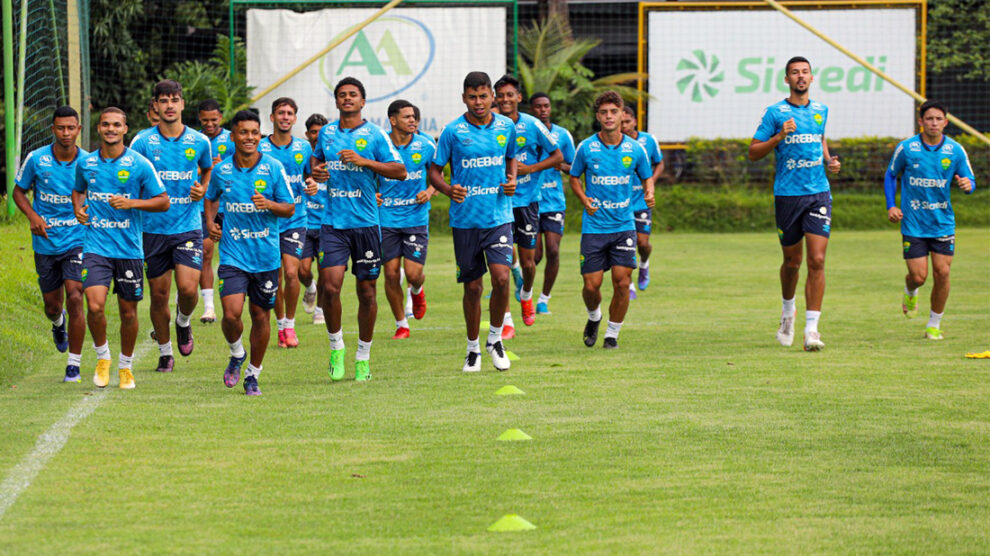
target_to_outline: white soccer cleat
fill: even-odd
[[[322,310],[318,311],[314,311],[313,318],[313,324],[317,325],[321,325],[325,324],[325,318],[324,314]]]
[[[317,293],[315,290],[312,292],[305,290],[303,297],[304,311],[309,314],[313,314],[316,307]]]
[[[818,351],[825,347],[825,345],[822,341],[819,332],[805,332],[804,337],[804,351]]]
[[[504,371],[509,369],[511,364],[509,359],[506,354],[503,345],[501,341],[498,341],[493,344],[486,344],[486,349],[490,355],[495,369],[499,371]]]
[[[463,372],[481,372],[481,354],[478,352],[469,352],[465,358],[465,362],[463,368]]]
[[[776,339],[782,346],[789,347],[793,344],[794,334],[794,328],[795,314],[793,313],[789,316],[782,316],[781,319],[780,326],[776,334]]]

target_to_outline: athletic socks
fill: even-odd
[[[411,286],[410,287],[411,294],[418,295],[423,292],[423,286],[422,283],[419,287]]]
[[[204,309],[209,310],[214,309],[214,291],[211,287],[210,289],[203,289],[200,291],[200,295],[204,303]]]
[[[323,309],[320,307],[318,306],[315,308],[314,315],[323,316],[324,314]]]
[[[512,269],[521,269],[520,263],[518,257],[517,259],[516,257],[511,266]]]
[[[538,299],[538,303],[546,303],[550,300],[551,296],[546,294],[541,293],[540,297]]]
[[[256,367],[252,364],[249,364],[245,373],[245,377],[253,377],[256,379],[258,378],[262,370],[263,366]]]
[[[342,329],[334,333],[328,332],[330,347],[333,350],[340,349],[344,349],[344,345]]]
[[[647,260],[642,260],[640,264],[639,263],[639,267],[641,270],[645,270],[649,268],[649,261]]]
[[[313,280],[306,288],[306,293],[311,294],[312,294],[316,293],[317,289],[316,280]]]
[[[94,347],[97,355],[97,359],[102,359],[107,360],[111,359],[110,351],[108,341],[101,346],[96,346],[94,343]]]
[[[160,356],[173,356],[173,349],[170,341],[163,344],[159,344],[159,348]]]
[[[617,339],[621,329],[623,323],[621,322],[615,323],[617,322],[607,321],[607,328],[605,334],[605,338],[610,338]]]
[[[504,324],[497,327],[493,325],[489,325],[489,332],[487,340],[487,344],[494,344],[502,340],[502,332]]]
[[[131,369],[133,362],[133,355],[129,356],[124,355],[120,353],[118,360],[118,369]]]
[[[503,326],[510,326],[514,328],[514,324],[512,319],[511,312],[506,312],[504,315],[503,322]]]
[[[65,323],[64,314],[61,310],[56,317],[50,319],[53,325],[57,327],[61,326]]]
[[[358,347],[357,352],[355,358],[356,361],[368,361],[370,358],[370,351],[372,343],[371,341],[367,342],[358,339]]]
[[[176,325],[184,328],[190,325],[190,320],[191,315],[183,314],[181,310],[177,309]]]
[[[520,297],[522,301],[528,301],[532,299],[533,294],[532,290],[528,290],[522,289],[520,293]]]
[[[782,299],[782,315],[786,316],[790,316],[795,313],[796,308],[795,297],[790,299]]]
[[[407,319],[403,318],[402,320],[397,320],[396,323],[396,327],[397,329],[402,328],[409,328],[409,324]]]
[[[810,311],[806,311],[806,322],[805,333],[818,332],[818,324],[820,319],[821,311],[812,311],[808,310]]]
[[[67,365],[76,366],[81,366],[81,354],[77,354],[69,353],[68,356]]]
[[[283,320],[285,321],[285,328],[290,329],[294,329],[295,327],[295,319],[293,318],[287,318]]]
[[[241,358],[245,356],[245,351],[240,337],[233,342],[228,342],[229,347],[231,356],[237,358]]]
[[[276,319],[277,324],[277,328],[280,332],[286,329],[287,327],[287,319],[283,318],[281,319]]]
[[[479,339],[467,339],[467,353],[480,353],[480,348]]]
[[[917,295],[918,293],[918,288],[917,288],[913,290],[909,290],[907,286],[905,284],[904,292],[909,296],[913,297]]]
[[[588,310],[588,316],[590,321],[597,322],[602,319],[602,315],[600,305],[593,310]]]
[[[944,314],[945,313],[937,313],[933,311],[930,311],[930,315],[929,320],[927,326],[929,328],[936,328],[936,329],[940,328],[940,322]]]

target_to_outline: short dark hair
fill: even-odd
[[[328,119],[323,115],[318,113],[314,113],[306,119],[305,124],[307,130],[314,125],[318,125],[322,126],[328,124]]]
[[[936,100],[927,100],[920,106],[919,111],[919,118],[923,118],[926,112],[930,109],[936,109],[941,111],[945,117],[948,113],[948,111],[944,104]]]
[[[416,111],[414,105],[408,101],[403,99],[401,99],[391,102],[387,109],[387,116],[390,118],[398,115],[405,108],[414,108],[414,116]]]
[[[622,109],[624,105],[622,98],[616,91],[608,90],[600,94],[594,101],[594,109],[596,113],[603,104],[613,104]]]
[[[497,80],[494,86],[494,90],[497,91],[501,88],[507,86],[511,86],[515,88],[517,92],[522,93],[522,92],[519,80],[513,76],[508,74],[505,74]]]
[[[366,92],[363,84],[357,79],[353,77],[348,76],[343,78],[335,85],[334,90],[334,97],[336,97],[338,92],[340,88],[346,85],[351,85],[357,87],[361,95],[362,100],[366,98]]]
[[[624,104],[623,107],[623,111],[628,114],[634,118],[636,118],[636,113],[634,108],[630,105]]]
[[[100,120],[102,120],[102,116],[108,114],[119,114],[123,116],[126,125],[127,120],[127,116],[125,111],[118,107],[114,106],[109,106],[105,108],[100,112]]]
[[[284,105],[288,105],[292,108],[294,112],[298,112],[298,108],[296,102],[292,98],[288,97],[279,97],[272,102],[271,113],[274,114],[279,107]]]
[[[415,105],[412,105],[415,120],[418,122],[421,120],[421,113],[419,107]]]
[[[790,58],[785,65],[785,75],[789,70],[790,65],[797,63],[806,63],[811,67],[810,61],[806,58],[802,56],[795,56]]]
[[[198,106],[198,112],[209,111],[216,111],[221,112],[221,108],[218,100],[214,99],[206,99],[201,102]]]
[[[536,92],[529,97],[529,103],[531,104],[536,100],[540,98],[545,98],[549,101],[551,100],[548,94],[544,92]]]
[[[155,99],[154,97],[149,100],[147,111],[148,112],[156,112],[155,103]]]
[[[181,84],[176,81],[168,79],[164,79],[156,84],[153,89],[152,99],[155,100],[163,96],[168,97],[175,95],[182,96],[182,89]]]
[[[79,117],[78,113],[75,109],[70,106],[59,106],[53,113],[52,122],[54,125],[56,118],[74,117],[78,123],[79,121]]]
[[[251,111],[247,110],[242,110],[237,112],[230,121],[231,128],[235,127],[239,123],[245,121],[252,121],[258,123],[260,127],[260,120],[259,116],[255,113]]]
[[[487,73],[479,71],[474,71],[467,74],[463,82],[463,91],[467,91],[469,89],[476,89],[484,87],[491,88],[491,80]]]

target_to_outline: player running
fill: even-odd
[[[225,158],[232,155],[234,151],[234,146],[230,136],[230,131],[222,127],[223,117],[218,100],[208,99],[201,102],[198,108],[198,117],[201,127],[201,131],[210,140],[212,161],[215,165]],[[204,210],[202,227],[203,233],[203,262],[200,280],[200,295],[203,301],[204,309],[199,321],[205,323],[212,323],[216,321],[214,298],[214,275],[212,266],[214,247],[214,243],[210,236]],[[216,217],[218,225],[222,226],[223,213],[222,206]]]
[[[830,231],[832,200],[825,168],[837,174],[842,168],[837,156],[831,158],[825,136],[828,107],[809,99],[808,89],[814,80],[809,60],[798,56],[790,59],[785,66],[785,80],[790,90],[789,97],[767,108],[749,147],[749,160],[756,161],[775,151],[776,171],[774,185],[776,226],[783,254],[780,276],[782,295],[782,316],[776,336],[781,345],[790,346],[794,341],[795,295],[802,259],[802,236],[805,240],[807,253],[806,306],[806,324],[804,334],[804,351],[818,351],[824,347],[818,328],[825,288],[824,263]]]
[[[638,280],[636,284],[641,292],[648,287],[650,282],[649,271],[649,258],[652,252],[650,241],[652,222],[652,208],[646,205],[644,196],[642,183],[634,176],[633,212],[636,223],[637,239],[637,249],[640,256]],[[652,177],[655,185],[659,179],[664,169],[663,155],[657,141],[650,133],[637,131],[637,121],[634,109],[626,104],[623,109],[622,120],[622,132],[640,143],[647,152],[652,170]],[[630,283],[630,295],[632,299],[636,299],[636,293],[632,283]]]
[[[652,207],[654,203],[654,186],[648,154],[638,142],[621,133],[623,101],[615,91],[606,91],[597,97],[594,104],[595,116],[601,127],[602,131],[582,141],[578,146],[570,172],[570,187],[584,207],[580,253],[580,266],[584,281],[582,294],[589,317],[583,333],[585,346],[592,347],[596,344],[601,318],[601,287],[605,270],[611,270],[613,293],[603,347],[607,349],[618,349],[617,341],[629,303],[629,286],[632,272],[636,265],[636,226],[631,208],[634,179],[642,181],[646,206]],[[585,177],[583,188],[580,177],[583,173]]]
[[[401,283],[402,269],[411,288],[414,319],[422,319],[426,311],[424,268],[429,240],[429,200],[437,191],[427,184],[427,169],[437,148],[432,139],[418,133],[418,120],[414,106],[406,100],[396,100],[389,105],[387,112],[391,128],[389,136],[392,145],[401,157],[406,169],[406,180],[381,179],[381,204],[379,211],[381,226],[386,295],[396,323],[396,331],[392,339],[409,338],[410,330],[404,307],[405,291]]]
[[[452,229],[458,282],[464,284],[463,307],[467,331],[467,352],[463,368],[464,373],[481,371],[479,337],[483,286],[482,279],[487,269],[491,274],[492,295],[489,303],[490,323],[486,347],[496,369],[503,372],[511,367],[502,343],[503,320],[509,299],[509,270],[512,260],[512,203],[510,199],[516,189],[516,142],[515,127],[509,118],[491,113],[493,93],[490,77],[482,72],[470,72],[464,79],[462,96],[467,112],[443,128],[429,172],[430,185],[451,199],[449,216]],[[443,169],[449,162],[451,169],[451,184],[444,180]]]
[[[505,75],[496,82],[494,88],[501,115],[509,118],[515,124],[516,140],[517,187],[512,199],[514,223],[513,236],[516,243],[523,279],[519,295],[523,320],[525,326],[532,326],[535,321],[535,309],[532,297],[532,292],[536,271],[535,257],[540,223],[539,206],[542,185],[540,179],[544,171],[563,162],[563,156],[546,127],[536,117],[517,111],[522,98],[519,81],[510,75]]]
[[[292,217],[295,206],[284,170],[280,162],[273,157],[258,151],[261,136],[259,116],[249,111],[239,111],[231,120],[235,153],[217,164],[207,195],[205,210],[213,239],[220,244],[220,259],[217,271],[223,312],[222,329],[230,350],[230,358],[223,377],[224,385],[230,389],[237,384],[246,355],[242,342],[243,323],[241,319],[246,295],[251,319],[250,343],[251,354],[243,385],[246,395],[261,395],[258,382],[270,337],[270,311],[274,305],[279,281],[280,253],[278,231],[278,219]],[[221,229],[214,220],[219,204],[224,206],[226,215]]]
[[[52,334],[56,349],[60,352],[69,352],[63,382],[80,382],[81,352],[85,334],[85,327],[82,292],[82,249],[85,232],[74,216],[71,199],[78,159],[88,154],[75,145],[80,129],[78,112],[68,106],[61,106],[54,111],[51,128],[54,142],[29,153],[16,177],[13,198],[16,205],[27,218],[30,226],[36,273],[43,298],[45,315],[52,323]],[[33,191],[33,199],[28,201],[27,191]]]
[[[296,348],[299,344],[295,329],[295,314],[299,299],[300,284],[299,277],[300,260],[303,254],[307,222],[306,197],[314,196],[318,188],[314,181],[307,192],[306,176],[310,173],[310,160],[312,156],[312,149],[307,141],[292,136],[291,131],[297,119],[297,106],[293,98],[281,97],[273,100],[270,118],[273,124],[273,133],[260,141],[258,151],[272,156],[283,165],[296,206],[292,217],[279,220],[282,277],[276,298],[275,311],[278,330],[278,348]]]
[[[108,107],[100,113],[98,128],[101,144],[98,150],[81,157],[77,162],[75,183],[72,195],[74,213],[78,221],[86,227],[83,248],[82,282],[87,303],[87,319],[97,356],[97,363],[93,381],[100,389],[109,385],[111,358],[107,337],[106,302],[111,281],[118,299],[121,347],[118,361],[119,389],[132,389],[136,386],[132,370],[134,349],[138,332],[137,306],[143,295],[143,223],[148,215],[137,212],[162,213],[169,209],[170,201],[164,185],[160,182],[151,163],[135,151],[124,146],[123,140],[127,132],[126,115],[120,108]]]
[[[169,195],[170,207],[166,213],[144,215],[144,231],[145,269],[151,294],[150,312],[154,338],[159,346],[158,372],[173,372],[174,360],[169,327],[171,318],[169,304],[173,275],[173,270],[178,297],[175,325],[179,354],[189,356],[195,347],[190,320],[198,301],[198,289],[202,264],[202,231],[201,200],[206,193],[213,164],[209,140],[202,134],[184,125],[181,118],[184,107],[181,85],[177,81],[163,80],[154,86],[153,96],[161,121],[158,126],[132,142],[131,148],[151,162]]]
[[[885,176],[885,191],[888,221],[901,223],[903,255],[907,265],[902,310],[909,319],[917,315],[918,289],[925,283],[928,273],[928,256],[930,252],[934,274],[934,283],[930,298],[930,314],[924,335],[926,339],[943,340],[940,324],[950,290],[949,275],[954,253],[955,218],[950,199],[952,181],[967,195],[975,190],[975,177],[967,155],[961,144],[943,134],[947,123],[947,110],[943,104],[929,100],[920,106],[918,123],[923,132],[903,141],[897,146]],[[896,207],[895,198],[898,181],[901,188],[901,208]]]
[[[539,232],[534,259],[534,264],[539,264],[545,254],[546,260],[542,290],[536,305],[536,314],[551,314],[548,306],[552,289],[559,271],[559,251],[564,229],[566,202],[561,172],[569,173],[575,152],[573,139],[569,131],[551,122],[551,102],[547,93],[535,93],[530,98],[530,105],[533,113],[547,129],[563,156],[563,161],[541,173],[538,179],[540,186],[539,217]],[[542,157],[550,157],[549,153],[542,153]]]
[[[345,373],[345,348],[343,340],[340,293],[349,259],[352,261],[359,307],[358,312],[359,338],[355,366],[355,381],[371,380],[369,358],[377,312],[376,285],[381,265],[381,237],[377,202],[378,176],[400,180],[406,177],[405,166],[382,129],[361,117],[366,97],[364,85],[354,77],[346,77],[335,84],[334,95],[340,119],[322,127],[313,156],[315,165],[326,162],[329,204],[325,213],[320,240],[321,255],[320,272],[324,287],[323,300],[331,351],[329,371],[332,380],[342,380]],[[315,179],[322,182],[324,174],[316,168]]]
[[[316,183],[316,194],[306,197],[306,210],[307,218],[306,231],[299,269],[299,279],[302,285],[306,287],[303,297],[304,311],[313,314],[313,324],[325,324],[325,319],[322,304],[321,282],[318,277],[314,280],[312,269],[313,263],[320,251],[319,246],[320,231],[327,202],[327,185],[325,181],[317,182],[310,177],[307,181],[307,188]],[[322,114],[312,114],[306,121],[306,129],[305,136],[310,145],[311,149],[315,149],[320,129],[329,122]]]

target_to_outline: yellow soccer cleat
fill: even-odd
[[[100,388],[106,387],[109,383],[109,379],[111,360],[107,359],[98,359],[96,368],[93,379],[95,385]]]
[[[134,389],[136,385],[131,369],[119,369],[119,389]]]

